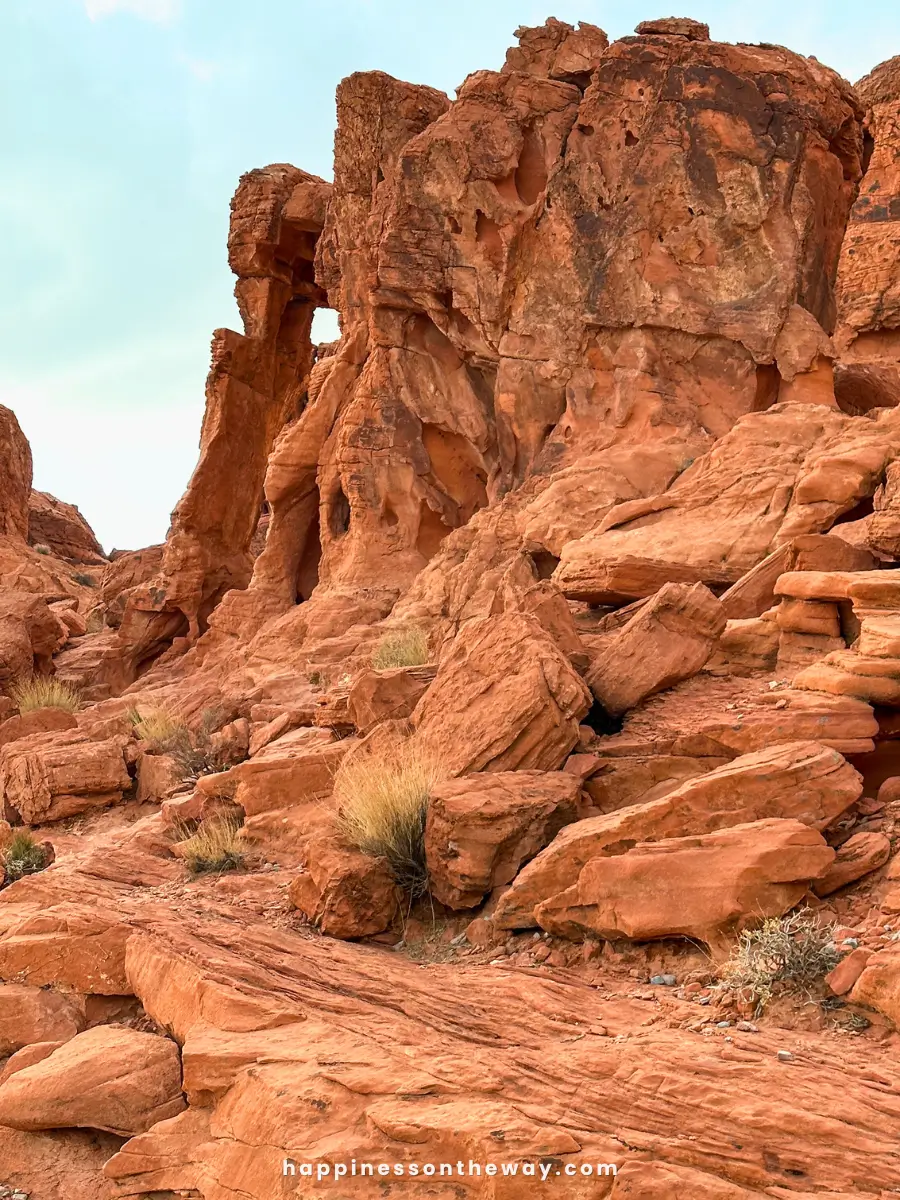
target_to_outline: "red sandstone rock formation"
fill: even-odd
[[[50,1200],[184,1193],[215,1200],[294,1194],[282,1162],[457,1160],[618,1164],[616,1180],[566,1178],[571,1196],[848,1197],[895,1187],[900,959],[892,939],[900,911],[900,524],[900,435],[893,196],[897,60],[852,88],[824,66],[779,47],[716,44],[700,21],[663,17],[612,45],[595,25],[523,27],[501,70],[469,75],[455,98],[372,71],[340,85],[333,186],[282,165],[245,175],[234,198],[229,250],[245,332],[216,334],[199,461],[164,545],[113,558],[93,592],[59,558],[27,549],[28,450],[12,415],[0,409],[0,458],[10,482],[0,501],[0,672],[50,672],[81,689],[83,709],[22,711],[0,695],[0,858],[23,823],[56,859],[0,891],[0,1095],[0,1182]],[[763,1014],[695,942],[727,957],[740,930],[805,905],[832,930],[811,995],[781,983]],[[334,780],[344,761],[410,808],[432,894],[418,906],[399,886],[391,859],[345,841]],[[227,871],[189,877],[185,846],[221,831],[228,817]],[[532,1194],[524,1176],[453,1181],[462,1199]],[[441,769],[424,809],[415,778],[389,775],[407,747]],[[330,347],[311,347],[311,312],[324,303],[340,312],[342,337]],[[436,1182],[404,1178],[404,1195],[431,1196]]]
[[[91,528],[76,506],[61,501],[48,493],[31,490],[28,513],[28,541],[31,546],[44,545],[59,557],[78,564],[105,565],[106,557]]]

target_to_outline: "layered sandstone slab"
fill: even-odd
[[[722,829],[775,818],[797,820],[819,831],[852,804],[862,792],[862,778],[839,753],[816,743],[794,743],[742,756],[726,765],[686,780],[663,796],[574,823],[563,830],[549,846],[522,870],[498,904],[494,919],[503,928],[526,928],[536,923],[537,907],[575,886],[582,871],[592,859],[622,854],[634,843],[702,835]]]
[[[174,1117],[186,1107],[181,1091],[181,1067],[178,1046],[169,1039],[123,1027],[101,1026],[78,1034],[38,1062],[19,1070],[0,1085],[0,1125],[27,1132],[54,1129],[93,1128],[127,1137],[148,1130],[157,1123]]]
[[[572,937],[591,932],[609,940],[624,937],[641,940],[677,935],[697,939],[721,952],[741,927],[762,917],[779,916],[796,905],[808,889],[810,882],[823,875],[834,862],[835,853],[818,832],[796,820],[768,819],[694,836],[639,843],[614,856],[591,858],[572,887],[537,906],[535,913],[538,923],[546,930]]]

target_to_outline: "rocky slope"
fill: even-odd
[[[0,1191],[41,1200],[270,1200],[317,1193],[514,1200],[548,1179],[574,1197],[887,1197],[898,1189],[900,966],[900,342],[900,195],[894,160],[900,96],[898,59],[882,64],[854,88],[825,66],[780,47],[717,44],[699,22],[669,17],[611,45],[600,28],[553,21],[520,31],[502,69],[469,75],[455,98],[370,71],[340,83],[333,184],[281,163],[244,175],[234,197],[228,248],[244,332],[216,331],[199,460],[163,545],[105,559],[77,510],[31,489],[30,451],[12,413],[0,408],[0,860]],[[400,770],[429,798],[408,853],[381,855],[347,823],[354,796]],[[815,969],[773,986],[734,973],[738,948],[767,920],[797,953],[815,943]],[[81,703],[26,704],[20,685],[32,676],[66,685]],[[314,347],[311,316],[324,305],[340,312],[340,341]],[[350,1174],[350,1162],[390,1165],[380,1177]]]

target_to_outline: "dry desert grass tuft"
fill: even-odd
[[[77,690],[65,683],[52,677],[34,677],[18,681],[10,689],[11,695],[21,714],[43,708],[58,708],[74,714],[80,707],[81,701]]]
[[[426,664],[429,658],[428,636],[420,629],[411,627],[396,630],[386,634],[377,644],[371,658],[371,664],[374,670],[382,670],[399,667],[418,666]]]
[[[365,853],[386,858],[397,883],[414,898],[427,892],[428,878],[424,842],[425,825],[430,795],[435,785],[448,776],[439,760],[412,740],[397,743],[376,754],[351,756],[344,760],[335,777],[335,796],[338,806],[338,822],[347,840]]]
[[[745,991],[757,1014],[762,1013],[781,984],[783,989],[810,994],[815,986],[841,959],[833,940],[834,925],[820,923],[812,909],[804,908],[781,917],[767,918],[757,929],[743,931],[733,957],[722,968],[723,981],[727,986]]]
[[[176,835],[179,839],[179,854],[192,875],[222,872],[240,868],[244,862],[244,856],[241,829],[242,822],[237,815],[220,814],[205,818],[193,832],[186,827],[176,828]]]

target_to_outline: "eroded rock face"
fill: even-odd
[[[251,544],[259,517],[260,492],[274,438],[285,422],[298,417],[306,401],[305,390],[314,355],[310,332],[314,309],[326,300],[312,273],[317,241],[324,224],[330,186],[293,166],[278,164],[244,175],[233,198],[228,260],[238,279],[235,291],[244,326],[244,334],[219,329],[214,336],[199,460],[186,492],[174,511],[158,577],[131,595],[122,621],[117,648],[121,684],[132,681],[144,663],[167,649],[176,637],[193,644],[225,590],[248,583],[252,565]]]
[[[32,476],[32,458],[29,444],[19,425],[14,413],[10,409],[0,406],[0,473],[3,479],[2,495],[0,495],[0,536],[25,541],[28,533],[28,510]]]
[[[30,545],[45,545],[58,556],[74,563],[95,565],[107,563],[106,557],[91,528],[76,506],[59,500],[48,493],[32,490],[29,497],[27,537]]]

